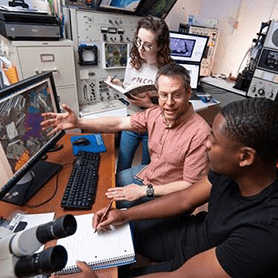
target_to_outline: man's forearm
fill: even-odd
[[[187,208],[185,204],[183,195],[182,191],[178,191],[180,192],[175,192],[158,198],[142,204],[136,206],[128,209],[124,212],[124,216],[127,221],[139,220],[150,219],[154,219],[170,217],[181,213],[187,210],[190,210],[190,207]]]
[[[193,185],[183,190],[177,191],[160,197],[153,200],[131,208],[125,211],[124,216],[127,220],[125,221],[140,220],[149,219],[164,218],[169,217],[186,212],[193,212],[195,208],[199,207],[207,202],[209,198],[211,189],[211,185],[206,176],[204,178]]]
[[[166,195],[170,193],[182,190],[186,188],[187,188],[193,184],[185,181],[177,181],[175,182],[170,183],[163,185],[153,186],[154,190],[154,196],[161,196]]]
[[[124,117],[126,118],[118,117],[100,117],[102,118],[90,119],[79,118],[77,124],[76,128],[93,132],[99,132],[112,133],[117,132],[123,130],[132,130],[132,128],[130,124],[130,117]]]

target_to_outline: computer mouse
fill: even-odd
[[[86,146],[90,144],[90,142],[87,138],[81,137],[79,138],[74,141],[73,142],[72,144],[76,146]]]

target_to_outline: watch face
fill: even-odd
[[[272,37],[272,41],[275,46],[278,47],[278,29],[276,29],[273,33]]]
[[[147,196],[151,197],[154,196],[154,190],[152,185],[148,185],[147,190],[146,188],[146,192]]]

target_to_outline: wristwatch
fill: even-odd
[[[154,189],[152,184],[147,184],[146,195],[149,197],[153,197],[154,195]]]

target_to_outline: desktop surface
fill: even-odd
[[[234,88],[235,82],[233,81],[228,81],[221,78],[210,77],[206,77],[201,79],[201,82],[206,84],[220,88],[232,93],[244,96],[246,96],[247,92]]]
[[[104,194],[108,188],[115,186],[115,157],[114,134],[102,134],[107,151],[108,152],[101,153],[101,159],[99,171],[99,178],[98,187],[95,204],[93,206],[91,211],[87,211],[83,210],[79,211],[64,210],[60,205],[64,190],[71,172],[73,162],[75,157],[72,152],[72,148],[70,140],[71,134],[67,134],[62,138],[60,139],[59,144],[63,145],[62,149],[56,152],[51,152],[47,154],[47,161],[50,162],[57,163],[63,166],[59,173],[52,178],[26,205],[22,206],[11,204],[0,201],[1,216],[5,218],[9,216],[14,210],[21,210],[26,213],[55,212],[55,217],[58,217],[67,213],[80,214],[88,213],[97,211],[107,205],[109,201]],[[57,180],[58,178],[58,188],[54,198],[44,205],[37,207],[33,207],[51,197],[55,190]]]
[[[85,214],[95,212],[108,205],[109,201],[105,196],[107,189],[115,186],[115,149],[114,134],[102,134],[102,135],[107,151],[101,154],[101,157],[99,171],[99,179],[95,203],[93,205],[91,210],[66,210],[62,208],[60,204],[64,193],[64,190],[71,172],[74,157],[70,140],[70,137],[77,134],[67,134],[60,139],[59,144],[63,144],[63,148],[56,152],[51,152],[47,154],[47,161],[63,165],[63,167],[58,174],[51,178],[45,186],[24,206],[19,206],[1,201],[0,202],[0,216],[7,218],[15,211],[21,211],[30,214],[40,213],[55,212],[55,218],[67,214],[74,214],[72,215]],[[100,273],[108,271],[112,276],[112,278],[117,278],[117,267],[112,268],[100,271]],[[58,182],[58,186],[57,191],[53,199],[41,206],[36,207],[36,205],[43,202],[51,197],[55,191],[57,182]],[[53,244],[50,243],[48,246]]]

